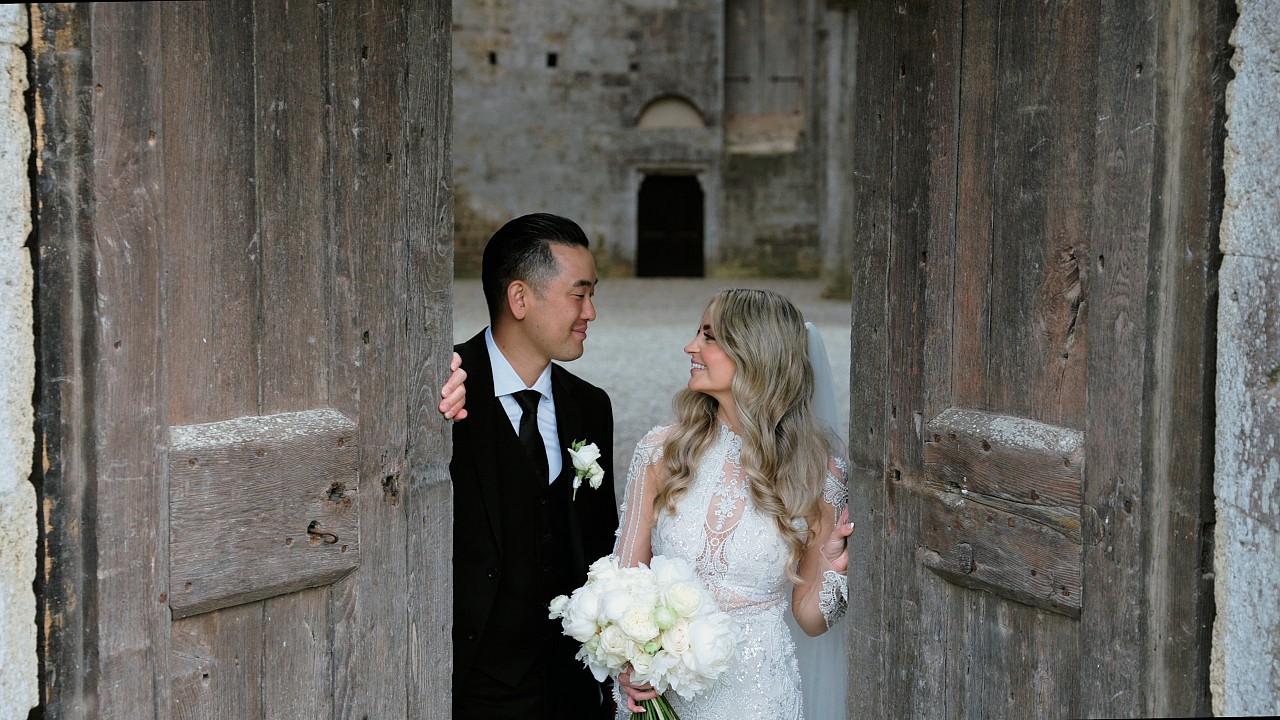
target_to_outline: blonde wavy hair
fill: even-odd
[[[707,312],[716,341],[736,367],[730,388],[738,414],[743,445],[741,459],[752,505],[773,518],[790,551],[787,575],[795,582],[801,581],[795,569],[813,535],[830,449],[812,411],[814,377],[808,354],[806,330],[801,312],[784,296],[767,290],[735,289],[720,291],[709,301]],[[674,512],[677,500],[688,491],[698,464],[718,434],[718,401],[710,396],[684,388],[672,400],[676,421],[664,444],[663,461],[668,475],[654,499],[655,512]]]

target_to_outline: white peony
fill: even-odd
[[[726,614],[712,614],[696,618],[689,623],[689,652],[685,657],[685,661],[691,670],[703,676],[717,676],[726,669],[735,654],[739,635]]]
[[[617,588],[608,591],[601,597],[598,617],[601,622],[619,623],[633,602],[632,595],[624,588]]]
[[[583,644],[576,655],[599,681],[631,667],[633,680],[650,683],[661,693],[669,690],[689,699],[706,690],[734,659],[741,632],[704,587],[690,562],[658,555],[652,558],[650,566],[620,567],[616,557],[609,556],[592,563],[586,584],[568,597],[556,597],[549,606],[550,617],[562,619],[563,632]],[[666,704],[662,697],[645,703]]]

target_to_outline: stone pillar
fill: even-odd
[[[34,385],[34,337],[32,313],[33,272],[26,242],[31,230],[31,209],[28,173],[30,138],[24,95],[27,88],[27,60],[22,48],[29,40],[27,9],[23,4],[0,5],[0,102],[4,103],[0,111],[0,346],[0,486],[0,720],[22,720],[38,702],[35,603],[32,586],[35,572],[36,534],[36,497],[29,479],[34,441],[32,396]]]
[[[1280,0],[1237,0],[1240,16],[1233,34],[1235,79],[1228,85],[1225,160],[1225,202],[1221,233],[1223,261],[1219,277],[1216,463],[1215,594],[1217,613],[1213,634],[1211,681],[1214,715],[1262,715],[1280,712],[1280,538],[1280,231],[1280,35]]]

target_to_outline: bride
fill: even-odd
[[[844,614],[847,597],[845,582],[848,534],[844,461],[832,456],[830,439],[814,413],[814,371],[810,361],[806,328],[799,311],[784,296],[764,290],[726,290],[712,297],[693,340],[684,348],[692,363],[688,386],[674,398],[675,424],[654,429],[639,442],[630,468],[615,553],[623,565],[647,564],[656,553],[689,560],[723,609],[739,623],[744,639],[735,662],[707,692],[689,701],[669,692],[666,697],[682,720],[804,718],[803,699],[794,641],[784,617],[789,608],[795,624],[809,636],[821,635]],[[620,716],[641,711],[638,702],[656,695],[648,686],[636,687],[624,672],[618,681],[627,698],[618,704]]]

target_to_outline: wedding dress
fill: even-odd
[[[725,612],[736,621],[744,634],[737,658],[708,691],[689,701],[670,691],[665,695],[682,720],[787,720],[804,718],[801,682],[792,635],[783,617],[789,614],[792,584],[786,573],[789,551],[773,519],[755,508],[750,499],[741,460],[742,440],[723,424],[714,443],[702,457],[689,490],[678,500],[675,513],[659,511],[654,519],[639,510],[652,504],[654,471],[661,467],[664,442],[670,427],[658,427],[646,435],[637,446],[629,473],[615,553],[624,565],[647,563],[654,554],[689,560]],[[831,458],[824,485],[822,510],[834,519],[847,500],[844,460]],[[619,718],[629,717],[624,705],[620,705]]]

